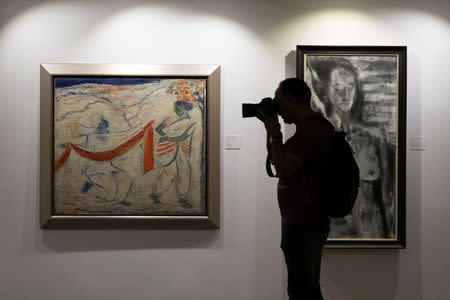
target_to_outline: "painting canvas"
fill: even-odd
[[[405,82],[404,63],[405,48],[359,47],[340,47],[298,46],[298,75],[306,81],[312,92],[311,102],[313,109],[322,113],[337,129],[347,132],[346,138],[352,148],[360,170],[360,188],[357,200],[351,214],[341,219],[331,219],[331,229],[328,241],[328,245],[377,246],[400,246],[404,244],[404,175]]]
[[[54,79],[54,152],[55,156],[54,207],[56,214],[129,214],[133,215],[188,214],[205,214],[205,176],[203,168],[205,157],[205,111],[206,79],[184,79],[124,78],[117,77],[95,78],[59,77]]]
[[[209,173],[216,174],[214,169],[208,170],[208,129],[214,132],[218,126],[209,126],[208,110],[210,96],[218,94],[215,86],[209,91],[209,76],[167,76],[165,71],[162,75],[142,76],[140,68],[135,67],[137,75],[98,75],[96,71],[81,75],[69,75],[59,74],[48,76],[51,87],[51,104],[49,117],[51,125],[50,137],[51,149],[51,174],[50,205],[46,204],[47,199],[40,199],[45,213],[44,221],[61,217],[167,217],[205,217],[209,219],[213,210],[218,208],[215,200],[209,203],[208,190],[216,191],[208,180]],[[214,158],[216,147],[212,146],[209,152]],[[56,65],[48,65],[48,69],[60,67]],[[44,105],[49,97],[43,95]],[[211,111],[219,107],[216,102]]]

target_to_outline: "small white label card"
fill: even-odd
[[[241,147],[241,136],[239,135],[229,135],[225,136],[225,149],[228,150],[239,150]]]
[[[425,151],[426,149],[425,141],[423,136],[411,136],[410,139],[410,150],[421,151]]]

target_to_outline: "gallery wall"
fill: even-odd
[[[265,131],[256,120],[241,119],[241,104],[272,95],[279,81],[292,73],[293,66],[288,56],[298,44],[326,45],[408,45],[407,136],[424,136],[426,151],[407,151],[407,250],[389,250],[324,250],[322,284],[326,298],[335,300],[360,299],[435,300],[446,299],[450,293],[449,278],[450,223],[449,212],[450,129],[448,93],[450,34],[448,1],[310,1],[132,1],[31,1],[20,0],[0,3],[0,193],[1,197],[0,224],[0,299],[268,299],[286,299],[286,270],[279,247],[280,221],[275,192],[276,182],[265,175]],[[40,230],[38,221],[39,161],[39,67],[42,63],[210,64],[221,64],[221,138],[231,135],[241,135],[241,150],[221,150],[221,229],[208,231],[178,230]]]

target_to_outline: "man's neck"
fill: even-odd
[[[301,124],[304,120],[315,113],[309,106],[304,107],[300,108],[299,108],[296,113],[296,115],[297,117],[295,122],[294,122],[297,126]]]

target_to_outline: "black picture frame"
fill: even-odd
[[[406,171],[406,120],[407,46],[339,46],[297,45],[296,77],[306,81],[312,92],[312,105],[315,110],[320,111],[339,129],[346,131],[358,162],[361,173],[361,186],[357,202],[351,215],[339,220],[332,220],[331,231],[325,248],[406,248],[406,202],[405,193]]]

